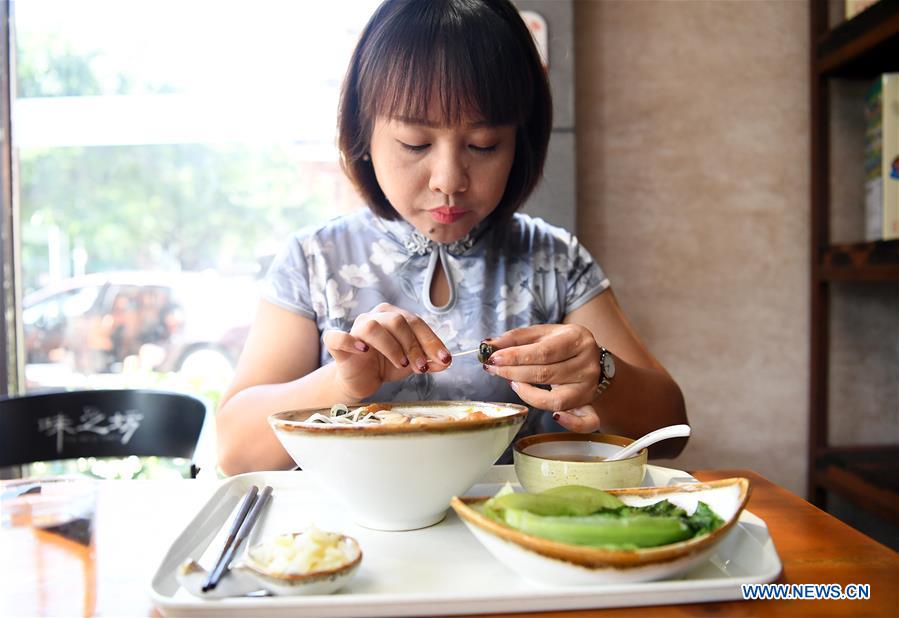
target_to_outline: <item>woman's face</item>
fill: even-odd
[[[469,119],[458,125],[444,126],[435,121],[379,117],[375,121],[370,147],[370,156],[379,185],[391,204],[404,219],[429,238],[439,243],[449,243],[460,239],[496,208],[504,192],[514,158],[516,128],[512,125],[492,126]],[[439,114],[431,113],[429,118],[439,118]]]

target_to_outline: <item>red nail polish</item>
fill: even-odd
[[[492,356],[489,358],[488,358],[485,364],[489,365],[494,366],[496,365],[495,360]]]
[[[557,421],[560,419],[560,415],[558,413],[554,413],[553,415],[553,419]]]
[[[407,357],[405,356],[403,356],[400,361],[400,363],[403,367],[407,367],[409,365],[409,361]]]

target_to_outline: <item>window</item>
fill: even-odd
[[[162,387],[199,393],[214,407],[228,382],[254,313],[257,283],[269,259],[291,231],[358,207],[358,198],[338,167],[335,140],[337,93],[353,46],[377,0],[343,0],[339,3],[262,0],[257,2],[150,0],[20,0],[10,3],[15,52],[13,71],[12,148],[17,175],[20,252],[17,274],[23,294],[22,313],[25,388],[30,391],[56,387]]]

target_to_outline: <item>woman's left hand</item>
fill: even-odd
[[[498,350],[490,356],[484,367],[489,373],[510,380],[510,385],[524,402],[540,409],[552,411],[555,419],[565,428],[582,434],[599,430],[600,419],[592,405],[600,374],[600,350],[590,330],[578,324],[547,324],[517,328],[487,341]],[[551,390],[545,390],[534,385],[549,385]]]

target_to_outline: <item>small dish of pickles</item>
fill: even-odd
[[[192,558],[181,565],[176,574],[177,582],[190,594],[206,600],[265,594],[278,596],[321,595],[333,593],[348,583],[358,570],[362,557],[360,545],[354,538],[339,533],[322,530],[313,525],[301,532],[281,534],[248,549],[244,558],[231,567],[214,588],[207,590],[203,588],[209,573]]]
[[[581,585],[623,583],[659,580],[681,575],[705,559],[736,523],[749,497],[750,485],[747,478],[733,478],[715,481],[672,486],[603,490],[577,485],[560,486],[539,492],[515,492],[509,484],[493,497],[453,497],[451,506],[478,540],[500,561],[526,579],[542,585]]]

